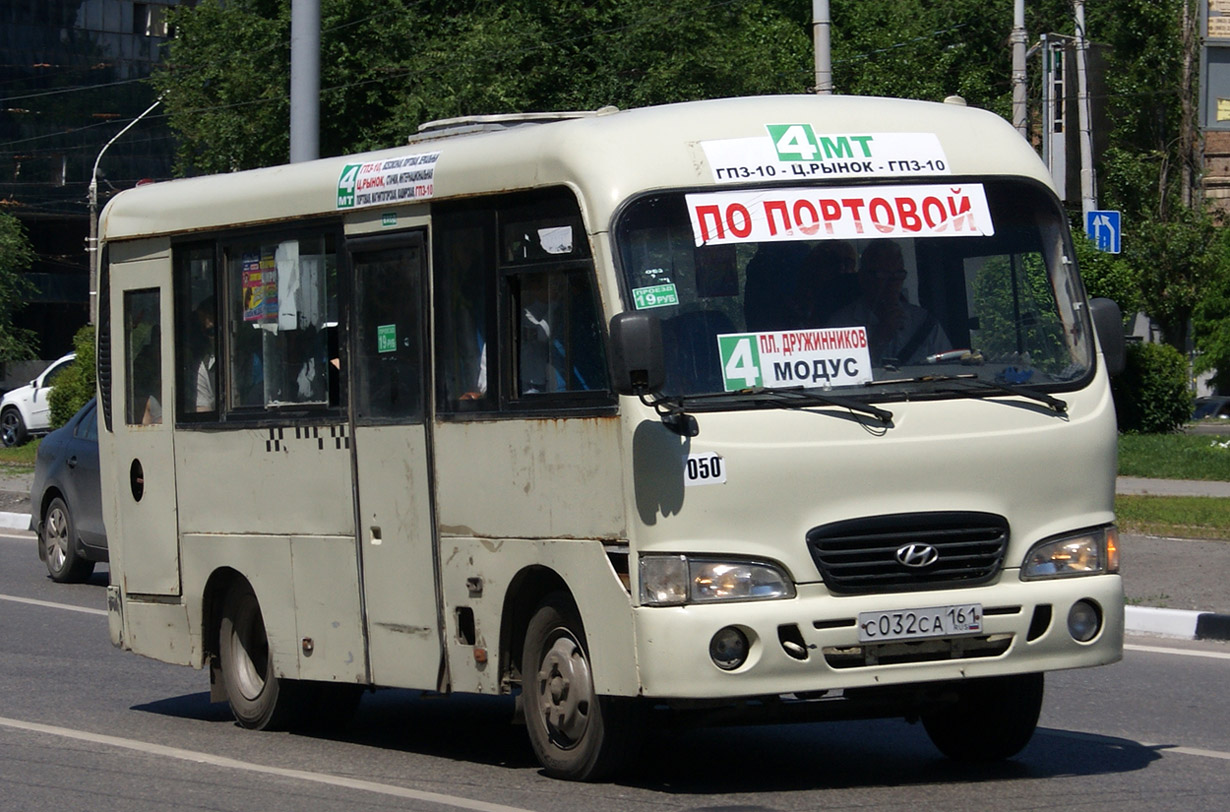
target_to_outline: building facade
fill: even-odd
[[[89,318],[89,277],[86,245],[89,229],[87,193],[95,162],[107,142],[154,101],[154,93],[146,78],[165,53],[167,8],[194,0],[135,2],[131,0],[0,0],[0,210],[16,216],[25,225],[38,258],[29,275],[37,291],[15,321],[39,334],[39,356],[50,360],[71,349],[71,337]],[[166,179],[171,173],[175,145],[163,118],[151,114],[107,150],[98,167],[99,209],[113,193],[148,179]]]

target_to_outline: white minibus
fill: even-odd
[[[108,604],[113,643],[147,657],[209,670],[213,695],[247,728],[291,727],[345,719],[365,691],[384,687],[511,696],[546,773],[584,781],[611,775],[663,719],[711,722],[890,717],[919,719],[938,749],[954,759],[1004,759],[1023,749],[1037,725],[1045,672],[1111,663],[1122,657],[1123,602],[1113,510],[1117,430],[1108,377],[1123,364],[1122,320],[1113,302],[1087,299],[1075,262],[1067,216],[1031,146],[998,116],[961,105],[872,98],[795,96],[714,100],[624,111],[477,117],[427,124],[401,148],[144,186],[117,195],[103,211],[98,361],[101,451],[111,570]]]

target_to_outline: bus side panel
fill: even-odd
[[[124,635],[124,647],[146,657],[173,664],[200,667],[202,661],[199,636],[190,636],[190,622],[189,613],[184,604],[178,602],[148,601],[128,595],[123,605]]]
[[[479,539],[454,537],[441,539],[442,581],[448,630],[448,656],[452,690],[460,692],[496,693],[506,664],[500,661],[501,618],[510,587],[518,574],[531,567],[544,567],[562,577],[578,607],[585,629],[595,687],[599,694],[634,696],[639,690],[630,596],[614,571],[602,542],[570,540]],[[474,612],[474,645],[466,644],[458,628],[458,618],[464,608]],[[487,662],[475,656],[476,649],[486,650]],[[473,590],[474,583],[481,583],[481,590]]]
[[[441,535],[501,538],[579,538],[612,540],[626,538],[618,417],[591,417],[437,423],[435,427],[435,456],[437,487],[437,515]]]
[[[247,533],[354,536],[354,507],[349,445],[346,426],[311,426],[232,429],[223,431],[183,430],[176,434],[177,468],[180,528],[183,533]],[[350,568],[355,569],[353,551]]]
[[[280,677],[351,682],[365,682],[366,663],[358,602],[358,586],[354,560],[354,538],[328,537],[185,534],[182,541],[184,584],[196,639],[202,635],[204,591],[211,575],[221,569],[234,569],[251,584],[260,607],[273,655],[275,672]],[[309,651],[305,651],[304,638],[310,639]]]

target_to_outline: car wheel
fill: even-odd
[[[993,762],[1013,757],[1026,746],[1035,731],[1042,704],[1044,689],[1043,675],[1039,673],[975,679],[953,685],[956,695],[956,703],[936,706],[920,715],[930,739],[942,753],[953,760],[968,762]]]
[[[527,627],[522,663],[522,693],[528,733],[533,748],[546,773],[554,777],[582,781],[593,781],[609,776],[623,766],[639,739],[643,716],[641,707],[628,698],[598,696],[595,691],[581,622],[574,606],[563,594],[549,596],[539,607]]]
[[[18,409],[9,407],[0,414],[0,439],[7,448],[22,444],[26,440],[28,435],[24,421]]]
[[[43,518],[43,526],[41,542],[43,546],[43,557],[50,576],[55,581],[61,583],[78,583],[88,579],[94,569],[95,563],[76,554],[76,540],[75,529],[71,514],[63,499],[56,497],[50,503]]]
[[[284,728],[298,716],[302,706],[303,687],[294,680],[277,677],[274,672],[272,655],[257,598],[247,582],[239,582],[232,586],[224,600],[219,630],[219,654],[222,678],[232,713],[241,726],[259,730]]]

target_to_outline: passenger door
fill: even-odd
[[[111,384],[109,392],[112,406],[113,454],[104,481],[104,500],[114,500],[116,521],[108,527],[113,571],[122,572],[125,591],[129,594],[176,595],[180,593],[179,554],[173,424],[171,323],[162,315],[170,312],[169,251],[160,251],[160,256],[110,263]],[[114,246],[111,256],[120,253]]]
[[[432,689],[443,687],[437,553],[434,535],[432,487],[429,464],[430,442],[425,420],[425,237],[421,231],[350,241],[355,293],[350,329],[351,398],[363,589],[372,680],[379,685]]]

